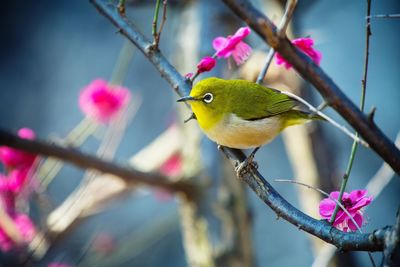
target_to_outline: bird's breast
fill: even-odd
[[[212,140],[221,145],[233,148],[243,149],[257,147],[261,146],[269,142],[281,132],[282,128],[282,122],[280,117],[276,116],[258,120],[250,121],[242,119],[234,114],[227,115],[212,127],[205,131],[208,137]]]

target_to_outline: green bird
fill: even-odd
[[[239,149],[256,148],[252,155],[256,152],[259,147],[272,141],[281,131],[290,126],[304,123],[315,119],[324,120],[320,116],[302,111],[297,108],[299,102],[275,89],[270,88],[251,82],[244,80],[226,80],[213,77],[202,80],[197,83],[192,89],[189,96],[184,97],[178,100],[178,102],[186,102],[190,105],[202,131],[212,140],[220,145]]]

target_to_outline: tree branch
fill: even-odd
[[[243,176],[243,179],[261,199],[265,203],[274,210],[276,214],[299,228],[332,244],[343,250],[382,251],[385,233],[391,230],[391,226],[380,229],[368,234],[350,233],[345,233],[333,227],[325,221],[316,220],[303,213],[294,207],[283,198],[265,179],[261,174],[255,170]],[[108,0],[91,0],[98,10],[110,20],[120,31],[124,35],[135,44],[154,65],[164,79],[166,79],[178,94],[182,96],[189,94],[190,90],[190,85],[165,58],[159,51],[150,51],[151,42],[144,37],[136,28],[136,27],[125,18],[120,16],[115,6],[109,4]],[[242,162],[245,158],[244,153],[240,150],[228,148],[223,149],[228,155],[234,165],[238,161]]]
[[[231,9],[253,29],[273,48],[283,56],[287,61],[291,63],[301,76],[306,80],[313,84],[321,94],[329,105],[333,108],[354,127],[359,134],[367,141],[373,150],[385,161],[390,165],[397,174],[400,174],[400,152],[383,132],[362,113],[357,107],[342,91],[324,71],[318,66],[306,55],[292,45],[290,41],[285,37],[280,36],[277,27],[263,14],[251,5],[250,1],[244,0],[223,0],[227,6]]]
[[[394,267],[399,265],[400,259],[400,208],[399,208],[397,213],[396,222],[394,226],[391,231],[387,232],[385,236],[384,261],[383,264],[384,267]]]
[[[95,169],[104,173],[112,174],[119,177],[129,183],[139,183],[145,185],[159,187],[175,192],[181,192],[192,198],[198,195],[199,193],[198,187],[186,181],[171,181],[166,177],[157,173],[150,173],[142,172],[128,166],[124,166],[108,161],[99,158],[82,152],[72,147],[66,147],[37,140],[33,140],[23,139],[16,135],[0,130],[0,144],[30,152],[36,154],[40,154],[60,159],[71,163],[81,168],[88,169]]]

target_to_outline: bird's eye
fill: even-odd
[[[213,100],[213,95],[210,93],[206,93],[203,97],[203,101],[206,103],[211,103]]]

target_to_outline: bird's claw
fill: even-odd
[[[235,166],[235,170],[238,178],[240,179],[247,174],[252,170],[257,170],[258,168],[258,164],[255,160],[254,162],[254,156],[250,156],[243,161],[239,163]]]

